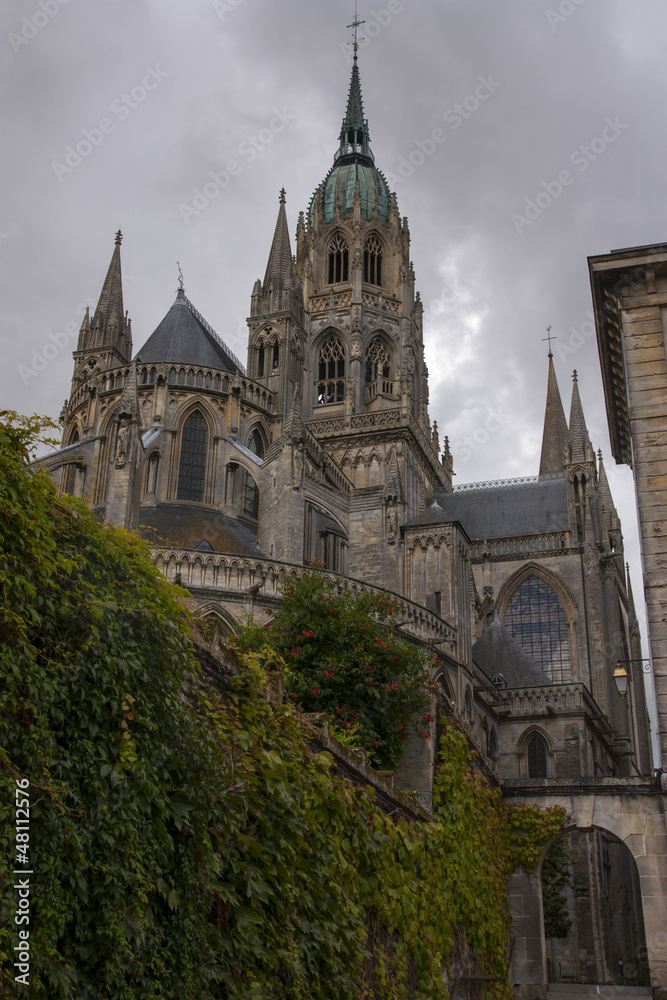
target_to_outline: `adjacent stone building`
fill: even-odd
[[[625,694],[613,679],[618,665],[642,660],[637,621],[624,559],[622,531],[601,458],[592,448],[574,375],[569,422],[565,417],[551,355],[548,360],[545,422],[540,469],[522,479],[452,487],[453,457],[430,420],[421,305],[411,261],[409,226],[373,159],[355,54],[347,106],[332,166],[298,219],[293,255],[283,190],[265,274],[251,289],[247,365],[237,360],[186,296],[182,283],[163,320],[135,352],[122,292],[119,233],[95,313],[84,318],[76,351],[71,391],[63,409],[63,448],[44,462],[62,489],[84,498],[106,521],[139,531],[150,542],[160,571],[189,589],[195,606],[229,632],[246,610],[268,620],[280,601],[280,581],[301,575],[316,559],[348,587],[385,588],[404,605],[403,631],[436,656],[442,706],[457,713],[489,776],[512,796],[552,801],[562,790],[629,787],[636,794],[652,794],[652,761],[642,674],[632,670]],[[544,932],[527,916],[525,934],[517,911],[514,975],[525,996],[544,996],[547,972]],[[435,747],[411,748],[395,778],[429,806]],[[648,956],[654,981],[667,977],[657,940],[649,939]],[[514,895],[525,902],[533,891],[521,885]]]

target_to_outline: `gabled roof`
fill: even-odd
[[[553,683],[550,677],[538,666],[533,662],[510,632],[500,621],[497,614],[492,624],[476,643],[472,646],[472,658],[490,679],[502,674],[508,688],[518,687],[547,686]]]
[[[179,288],[175,302],[153,333],[137,353],[136,360],[146,363],[167,363],[193,365],[220,369],[225,371],[245,373],[243,367],[185,296],[184,290]]]
[[[566,489],[564,475],[553,474],[526,481],[489,483],[437,494],[431,501],[431,505],[406,524],[406,528],[459,521],[471,540],[479,540],[565,530],[569,527]]]

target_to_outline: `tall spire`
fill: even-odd
[[[267,290],[272,286],[274,293],[291,288],[294,275],[294,271],[290,240],[285,207],[285,191],[283,187],[279,198],[280,206],[275,230],[264,279],[263,290]]]
[[[616,515],[616,511],[608,480],[604,464],[601,449],[598,452],[598,487],[601,507],[607,517],[611,519],[612,515]]]
[[[355,29],[354,56],[346,111],[339,136],[340,146],[335,157],[336,162],[344,163],[353,161],[374,163],[374,158],[370,146],[370,139],[368,125],[364,112],[358,63],[356,32],[357,26],[362,23],[356,17],[352,25]]]
[[[539,475],[562,473],[567,451],[568,437],[568,429],[558,385],[553,360],[553,353],[549,351],[547,394]]]
[[[122,279],[120,249],[122,235],[120,230],[116,233],[114,250],[94,315],[91,326],[94,347],[115,347],[121,355],[129,360],[131,353],[131,342],[128,343],[128,323],[123,306]]]
[[[574,463],[594,460],[594,455],[588,432],[578,389],[578,378],[576,368],[573,373],[573,383],[569,427],[570,461]]]

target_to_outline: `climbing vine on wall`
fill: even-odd
[[[0,697],[0,879],[0,996],[13,999],[27,994],[14,980],[14,793],[17,780],[30,779],[30,861],[31,865],[30,994],[32,1000],[345,1000],[445,1000],[445,977],[459,953],[473,947],[488,996],[511,997],[507,976],[507,876],[519,858],[529,864],[560,817],[545,822],[517,818],[476,771],[464,734],[452,720],[442,733],[433,822],[416,826],[394,821],[378,810],[370,791],[351,786],[334,773],[331,756],[311,750],[313,733],[293,704],[271,705],[264,695],[267,678],[256,655],[247,655],[238,674],[212,686],[199,673],[188,617],[178,596],[155,572],[143,543],[123,531],[102,526],[80,501],[56,495],[47,477],[30,473],[26,462],[33,428],[0,425],[0,649],[5,675]]]

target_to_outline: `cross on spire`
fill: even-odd
[[[553,337],[550,335],[551,325],[547,327],[547,338],[542,338],[543,342],[548,341],[549,347],[549,351],[548,355],[550,359],[553,355],[551,348],[551,341],[558,338],[554,335]]]
[[[179,262],[177,262],[179,287],[178,288],[179,291],[184,291],[184,278],[182,269]]]
[[[366,21],[358,19],[358,13],[357,8],[358,0],[355,0],[355,14],[354,21],[346,27],[354,29],[354,39],[353,43],[354,55],[354,59],[357,60],[358,44],[358,36],[357,38],[358,27]]]

